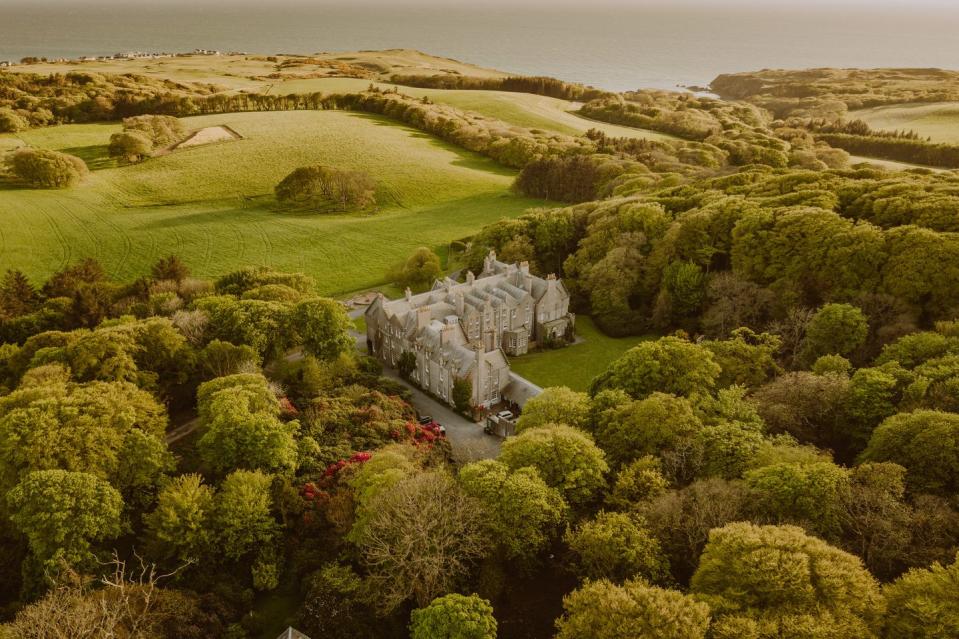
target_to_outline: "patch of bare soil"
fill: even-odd
[[[184,140],[173,146],[171,150],[186,148],[218,142],[242,139],[242,136],[230,127],[222,125],[217,126],[205,127],[194,132]]]

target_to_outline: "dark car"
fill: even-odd
[[[424,415],[419,417],[418,421],[420,425],[425,425],[429,424],[433,422],[433,418],[432,417],[427,415]]]

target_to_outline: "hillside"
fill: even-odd
[[[309,55],[255,54],[227,55],[186,55],[157,58],[120,59],[83,62],[71,61],[13,65],[8,71],[44,74],[77,71],[124,74],[131,73],[183,82],[198,82],[222,85],[225,90],[262,90],[277,80],[302,79],[321,77],[356,77],[379,80],[384,80],[395,74],[453,74],[486,77],[502,77],[506,73],[410,49],[393,49],[384,51],[321,52]]]
[[[185,119],[189,129],[227,124],[245,139],[179,151],[135,165],[118,167],[106,156],[106,142],[120,126],[109,124],[70,125],[25,131],[17,139],[29,144],[79,154],[95,171],[85,184],[68,192],[39,191],[6,187],[0,191],[1,269],[17,266],[34,278],[40,279],[79,257],[94,256],[118,277],[135,277],[160,256],[175,252],[200,274],[213,274],[251,264],[265,264],[315,275],[322,294],[342,293],[380,283],[387,267],[421,244],[440,248],[492,221],[517,214],[539,202],[514,196],[507,192],[514,173],[480,157],[379,117],[335,112],[240,113]],[[381,210],[373,215],[310,216],[276,212],[271,188],[293,168],[314,162],[368,171],[378,183]]]
[[[859,119],[867,123],[872,129],[891,131],[914,131],[922,137],[927,137],[934,142],[949,143],[954,144],[959,143],[959,102],[938,102],[929,104],[901,104],[877,107],[849,112],[849,117]]]

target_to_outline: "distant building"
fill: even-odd
[[[380,294],[366,310],[367,338],[371,353],[390,367],[396,368],[404,353],[412,353],[417,361],[411,377],[416,384],[451,404],[453,383],[457,379],[468,379],[472,385],[474,406],[489,407],[500,402],[511,381],[507,355],[523,355],[535,344],[564,338],[573,328],[575,317],[569,311],[569,294],[560,280],[553,275],[543,278],[531,275],[527,263],[507,264],[498,261],[492,251],[484,262],[484,269],[478,278],[468,271],[465,284],[447,278],[436,281],[431,291],[414,296],[407,288],[405,298],[389,301]]]
[[[310,639],[308,636],[302,633],[291,627],[289,627],[276,639]]]
[[[13,65],[13,62],[9,61],[0,61],[0,67],[9,67]]]

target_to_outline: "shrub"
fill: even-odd
[[[339,211],[347,211],[367,208],[375,205],[375,183],[366,173],[343,170],[321,165],[297,168],[283,179],[275,188],[275,194],[278,200],[285,204],[318,210]]]
[[[16,151],[9,161],[9,168],[16,177],[33,187],[40,188],[64,188],[76,185],[88,172],[87,166],[80,158],[67,154],[44,149],[27,148]]]
[[[14,133],[26,129],[29,123],[16,112],[11,109],[4,108],[0,108],[0,133]]]
[[[123,131],[111,135],[108,150],[111,157],[116,157],[131,163],[140,161],[150,155],[153,151],[153,142],[144,134],[137,131]]]
[[[124,130],[133,133],[140,133],[158,147],[166,147],[185,138],[187,132],[181,121],[176,117],[164,115],[142,115],[123,119]]]

